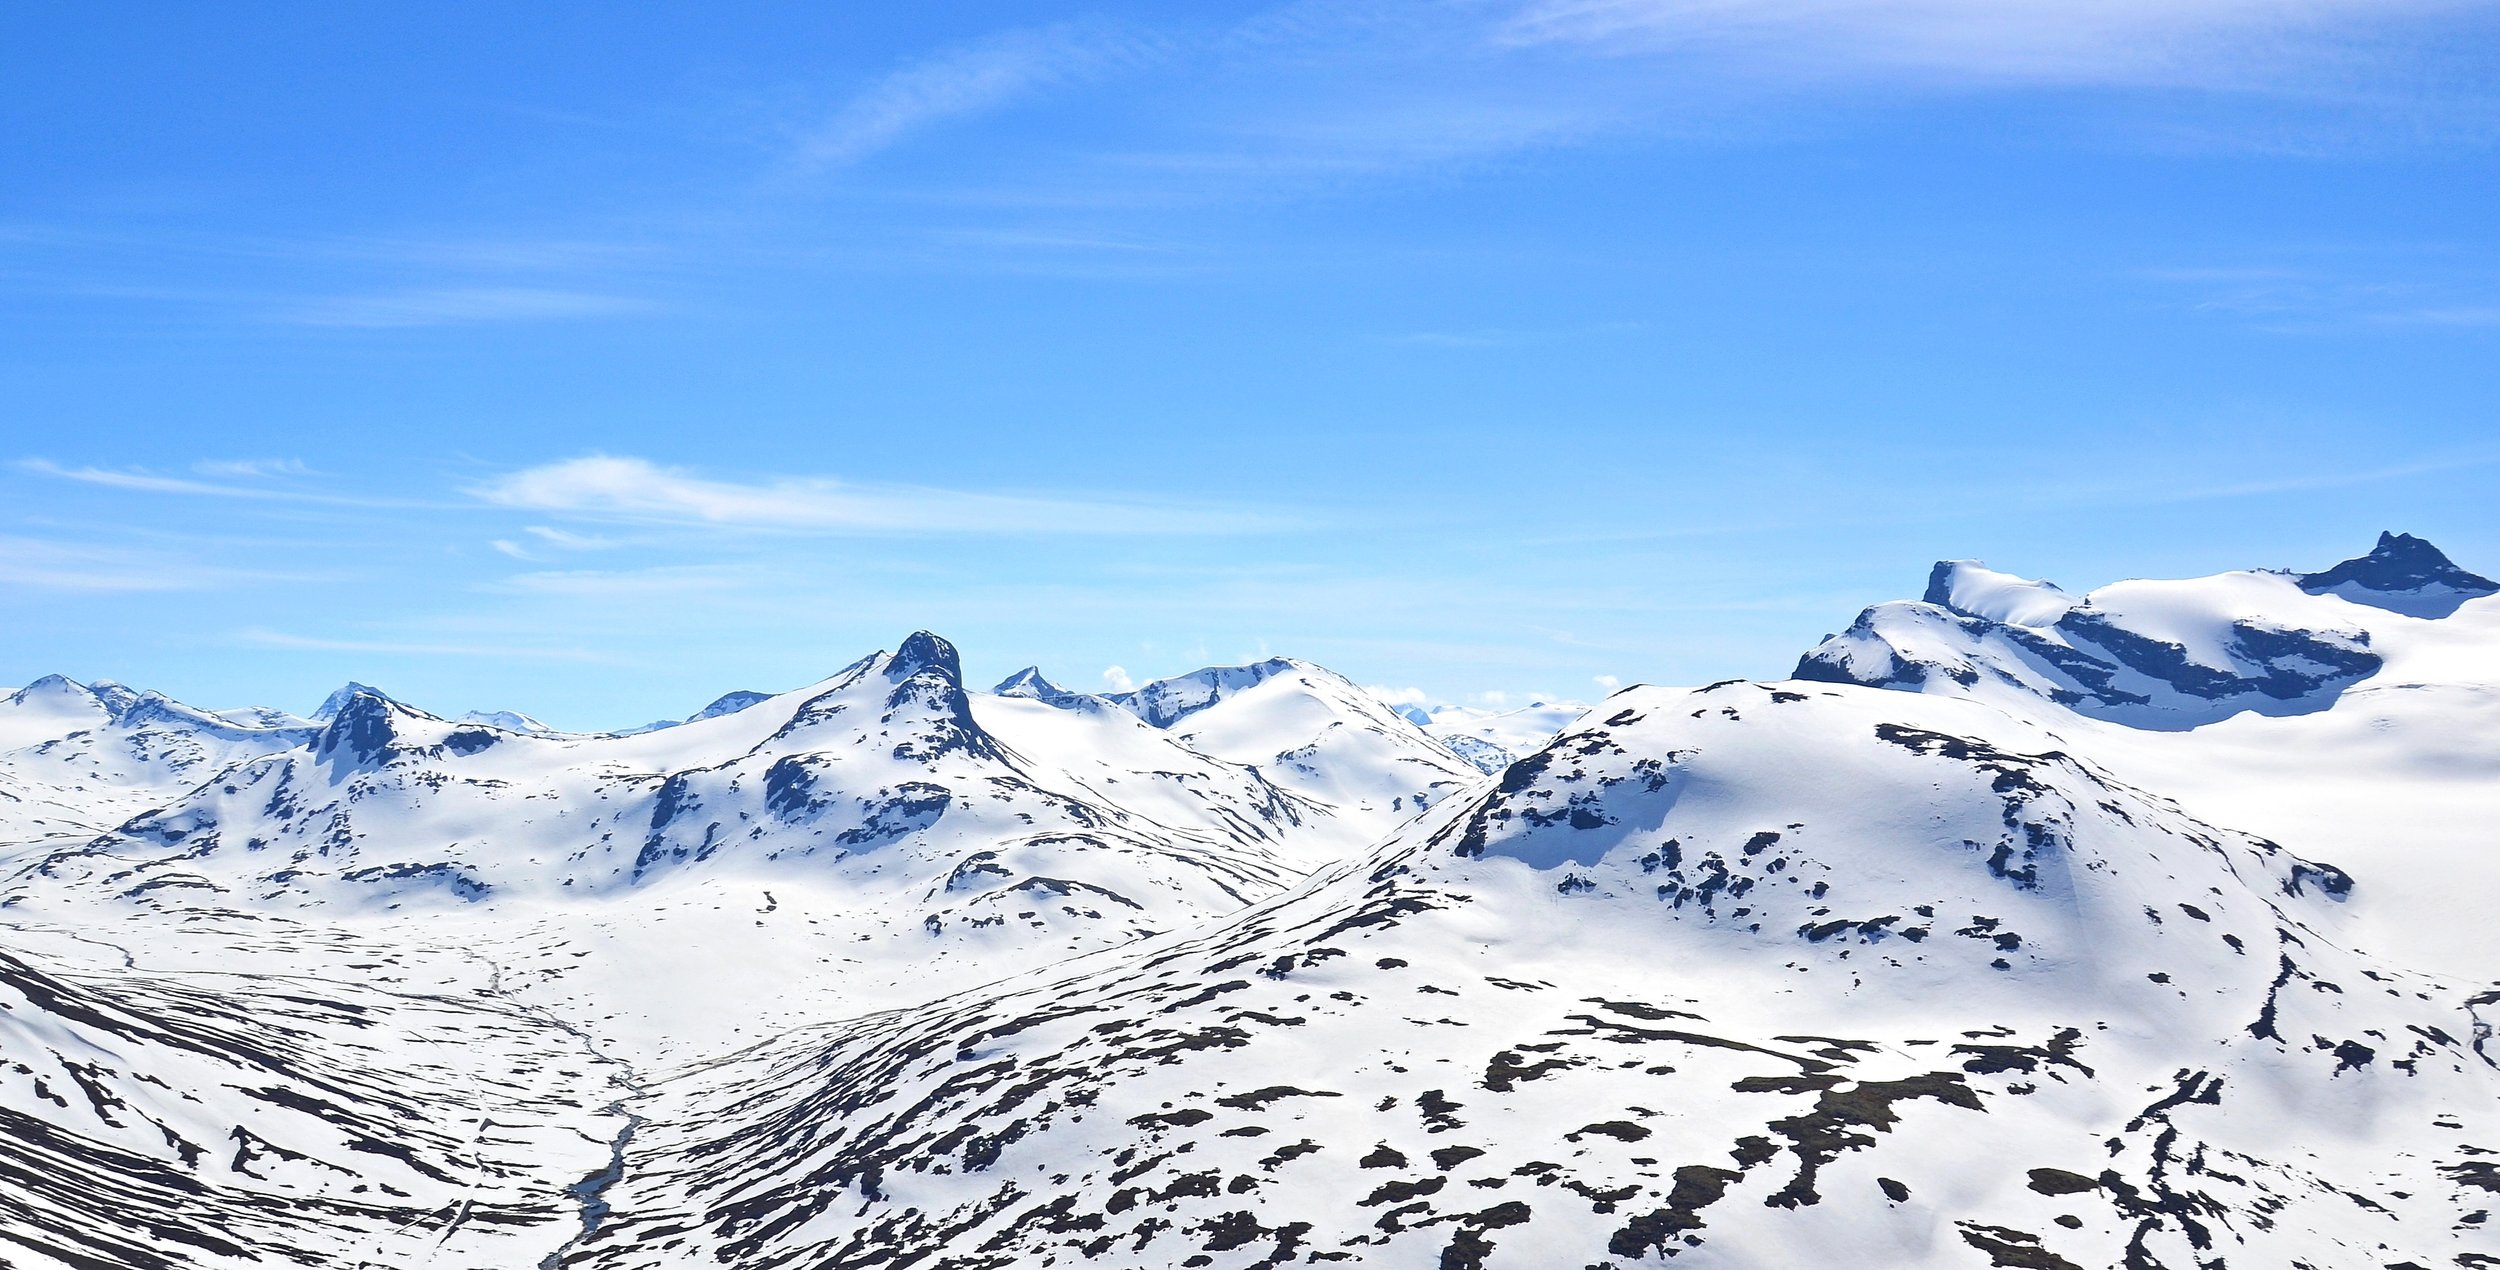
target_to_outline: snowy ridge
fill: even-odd
[[[170,798],[237,761],[302,745],[317,729],[313,723],[272,710],[200,711],[154,692],[137,691],[107,680],[86,686],[58,675],[42,678],[0,700],[0,843],[24,842],[59,835],[89,835]]]
[[[1387,701],[1323,667],[1281,656],[1246,666],[1213,667],[1143,685],[1131,692],[1095,696],[1062,690],[1031,668],[1000,684],[998,692],[1072,710],[1094,709],[1106,704],[1130,713],[1193,751],[1253,769],[1280,788],[1370,816],[1381,832],[1479,780],[1484,768],[1428,737]]]

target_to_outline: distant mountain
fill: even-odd
[[[2324,571],[2299,577],[2298,584],[2306,593],[2334,595],[2350,601],[2416,617],[2433,618],[2449,616],[2466,601],[2500,593],[2500,583],[2459,568],[2432,544],[2408,534],[2382,532],[2373,551]]]
[[[1400,713],[1435,739],[1484,772],[1495,773],[1539,749],[1557,733],[1584,715],[1590,707],[1580,702],[1537,702],[1516,709],[1494,710],[1454,705],[1400,707]]]
[[[513,711],[501,710],[497,711],[469,711],[460,716],[459,721],[515,732],[538,735],[555,735],[561,731],[528,715]]]
[[[2245,711],[2279,715],[2317,711],[2384,664],[2373,638],[2391,623],[2447,616],[2466,600],[2500,588],[2457,568],[2429,544],[2409,536],[2383,534],[2374,552],[2317,574],[2245,572],[2177,582],[2121,582],[2080,596],[1965,561],[1939,562],[1920,601],[1877,604],[1799,661],[1797,679],[1949,693],[2012,701],[2037,697],[2089,716],[2146,728],[2190,728]]]
[[[1480,779],[1480,767],[1428,737],[1382,698],[1323,667],[1281,656],[1244,666],[1214,667],[1151,682],[1127,692],[1095,695],[1062,690],[1030,667],[999,685],[997,692],[1079,712],[1110,706],[1133,715],[1196,753],[1250,768],[1278,787],[1366,818],[1378,834]]]

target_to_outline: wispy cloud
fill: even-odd
[[[248,628],[235,632],[233,640],[244,645],[268,648],[423,656],[617,663],[620,659],[588,650],[505,644],[469,644],[350,639],[306,636],[262,628]]]
[[[2115,85],[2191,85],[2210,88],[2264,87],[2283,66],[2354,52],[2349,36],[2413,19],[2490,11],[2490,0],[2021,0],[1532,0],[1499,26],[1497,41],[1517,46],[1573,46],[1620,54],[1687,50],[1753,58],[1752,70],[1825,75],[1892,73],[2014,84]]]
[[[275,467],[244,462],[207,462],[195,465],[193,470],[236,478],[222,481],[201,480],[137,468],[121,469],[63,465],[41,457],[16,460],[8,466],[29,474],[133,492],[359,507],[415,507],[428,505],[413,501],[340,494],[279,483],[237,483],[255,477],[294,473]]]
[[[894,71],[864,88],[803,142],[798,155],[804,166],[826,168],[850,164],[893,146],[917,132],[946,121],[988,113],[1027,96],[1153,56],[1159,45],[1136,31],[1096,24],[1064,24],[1003,33]]]
[[[319,327],[362,328],[406,328],[501,322],[535,322],[624,317],[653,313],[660,307],[647,299],[588,291],[506,286],[473,286],[426,288],[321,298],[281,308],[271,316],[280,323]]]
[[[2500,325],[2500,268],[2483,254],[2446,250],[2426,252],[2377,252],[2364,259],[2326,259],[2305,265],[2217,266],[2144,270],[2136,276],[2187,293],[2183,306],[2189,312],[2240,319],[2265,330],[2289,334],[2344,332],[2367,327],[2485,329]]]
[[[858,484],[811,476],[741,481],[706,477],[632,457],[591,455],[512,472],[472,486],[469,493],[490,504],[534,511],[651,522],[743,529],[825,533],[1212,534],[1270,531],[1298,527],[1298,519],[1264,510],[1164,504],[1141,501],[1032,497],[907,486]]]
[[[220,589],[244,583],[302,581],[306,576],[210,566],[169,553],[14,536],[0,536],[0,586],[78,593],[126,593],[198,591]]]

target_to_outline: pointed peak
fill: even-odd
[[[770,698],[772,694],[751,690],[735,690],[721,696],[687,718],[685,722],[698,722],[737,713]]]
[[[314,720],[325,722],[335,718],[358,696],[371,696],[387,702],[393,699],[379,689],[354,681],[349,681],[337,690],[333,691],[309,717]]]
[[[1025,697],[1040,699],[1061,695],[1066,691],[1045,678],[1036,666],[1028,666],[1000,681],[992,690],[992,695]]]
[[[993,696],[1035,700],[1056,707],[1067,709],[1098,707],[1104,705],[1104,699],[1096,695],[1061,687],[1043,676],[1037,667],[1027,667],[1006,678],[990,691]]]
[[[113,708],[88,686],[56,673],[38,678],[6,697],[7,704],[17,707],[32,707],[48,712],[67,710],[114,714]]]
[[[950,642],[930,632],[924,630],[915,632],[902,643],[887,662],[886,673],[890,680],[901,680],[932,671],[951,683],[959,684],[961,679],[960,659],[956,649]]]
[[[377,691],[352,683],[326,700],[320,717],[325,725],[314,741],[315,754],[325,759],[344,752],[355,764],[368,765],[387,760],[393,754],[397,731],[395,716],[416,714]]]
[[[989,693],[995,697],[1036,697],[1060,690],[1060,686],[1043,678],[1043,667],[1029,665],[1002,680]]]

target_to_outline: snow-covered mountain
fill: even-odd
[[[1450,704],[1429,707],[1401,706],[1398,712],[1453,752],[1485,772],[1496,773],[1541,747],[1588,711],[1586,703],[1536,701],[1526,706],[1509,709],[1490,709]]]
[[[661,1089],[609,1221],[582,1246],[590,1265],[888,1265],[936,1254],[958,1264],[1547,1266],[1640,1264],[1930,1266],[2466,1265],[2489,1250],[2490,1151],[2500,1142],[2500,1073],[2482,1047],[2495,998],[2351,951],[2340,936],[2342,906],[2363,882],[2263,841],[2200,823],[2061,750],[2051,735],[1984,705],[1856,688],[1734,684],[1693,692],[1636,688],[1511,770],[1499,787],[1409,826],[1366,857],[1192,936],[1028,983],[802,1033]]]
[[[2434,546],[2410,535],[2386,533],[2371,552],[2316,573],[2253,571],[2190,580],[2121,582],[2080,596],[1964,562],[1938,563],[1923,601],[1879,604],[1800,661],[1798,678],[1969,697],[2043,722],[2129,779],[2179,798],[2199,814],[2343,861],[2376,882],[2365,903],[2372,947],[2399,953],[2413,964],[2479,977],[2500,964],[2500,925],[2481,920],[2482,898],[2500,886],[2500,856],[2490,850],[2489,827],[2500,803],[2500,586],[2456,566]]]
[[[1097,696],[1062,690],[1030,667],[998,685],[995,692],[1071,710],[1094,710],[1106,705],[1128,712],[1193,751],[1252,768],[1280,787],[1368,817],[1382,831],[1475,782],[1484,769],[1448,747],[1434,742],[1391,704],[1332,671],[1297,659],[1278,657],[1243,666],[1213,667],[1145,684],[1131,691]]]
[[[0,844],[22,843],[52,836],[92,834],[171,798],[237,761],[302,745],[315,730],[314,723],[271,710],[200,711],[152,691],[138,691],[108,680],[85,685],[57,675],[44,677],[0,699]]]
[[[2328,570],[2114,584],[2079,596],[1962,561],[1938,566],[1923,601],[1875,605],[1782,683],[1627,689],[1598,706],[1408,713],[1324,668],[1282,657],[1104,695],[1064,690],[1033,669],[972,692],[952,646],[925,631],[793,693],[732,692],[684,721],[623,733],[567,734],[504,711],[448,720],[351,683],[311,718],[197,710],[111,684],[44,679],[0,702],[0,1263],[52,1269],[299,1264],[498,1267],[1579,1266],[2466,1267],[2497,1264],[2500,929],[2482,910],[2500,880],[2500,587],[2395,534]]]

